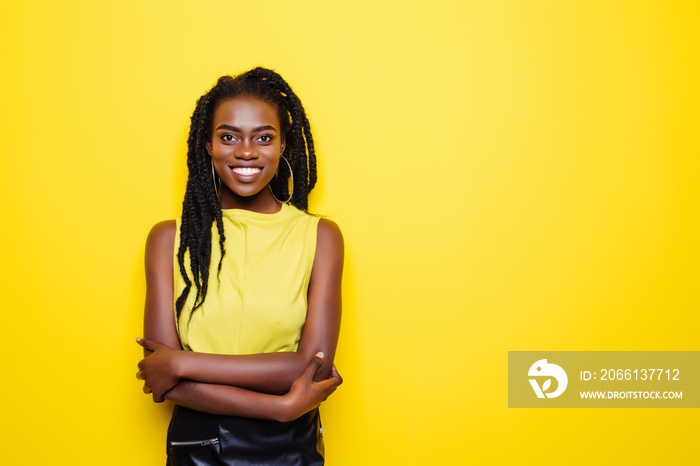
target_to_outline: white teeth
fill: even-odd
[[[240,174],[245,176],[252,175],[259,173],[262,169],[261,168],[245,167],[236,167],[232,169],[235,173]]]

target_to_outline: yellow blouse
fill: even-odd
[[[225,238],[225,253],[220,274],[217,280],[217,270],[220,257],[218,232],[215,223],[212,227],[212,251],[209,276],[209,289],[203,306],[191,313],[197,289],[193,284],[178,323],[178,332],[183,349],[199,352],[223,354],[249,354],[286,351],[296,351],[307,312],[307,293],[316,247],[318,217],[306,213],[284,203],[278,213],[265,214],[238,209],[222,209]],[[174,262],[174,300],[179,297],[185,286],[177,260],[177,250],[179,246],[181,218],[177,218]],[[189,253],[185,254],[185,263],[188,276],[192,279],[189,262]]]

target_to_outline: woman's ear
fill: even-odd
[[[212,156],[212,146],[211,142],[207,141],[205,144],[207,151],[210,156]]]
[[[284,152],[286,147],[286,137],[283,137],[281,143],[281,156]]]

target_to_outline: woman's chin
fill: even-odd
[[[238,186],[233,189],[227,186],[224,189],[221,194],[221,204],[222,208],[246,208],[249,206],[263,207],[268,206],[274,206],[278,205],[267,185],[262,188],[255,186],[248,186],[240,187]]]

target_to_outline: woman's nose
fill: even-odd
[[[238,158],[246,160],[254,159],[258,157],[257,149],[254,144],[246,141],[242,141],[241,143],[237,144],[235,153],[233,154]]]

